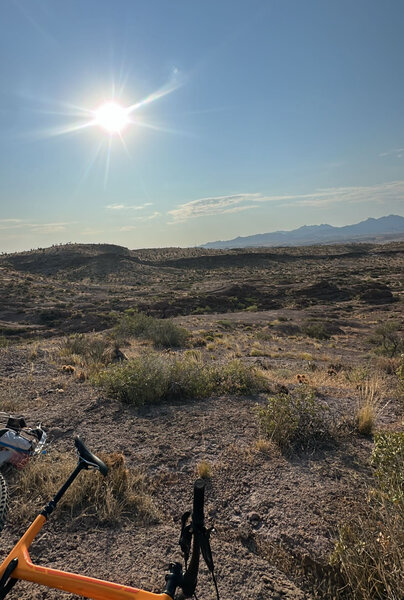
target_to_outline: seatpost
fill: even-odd
[[[47,518],[51,515],[59,501],[76,478],[82,470],[86,468],[86,464],[79,460],[78,465],[66,481],[55,495],[53,499],[44,507],[40,514]]]

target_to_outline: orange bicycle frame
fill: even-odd
[[[44,585],[48,587],[58,589],[87,598],[95,600],[173,600],[167,593],[157,594],[139,589],[93,578],[33,564],[29,554],[29,547],[48,519],[40,513],[0,566],[0,579],[4,574],[7,568],[14,559],[18,561],[17,566],[12,570],[10,577],[14,580],[24,580]]]

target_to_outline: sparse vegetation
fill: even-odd
[[[266,380],[253,368],[244,365],[241,361],[235,360],[221,364],[205,362],[200,354],[194,351],[194,355],[188,355],[181,358],[170,357],[154,353],[145,353],[124,365],[111,367],[95,376],[94,383],[104,389],[107,394],[124,402],[137,405],[158,403],[167,400],[182,400],[204,398],[214,395],[232,394],[243,395],[250,394],[265,388]]]
[[[376,469],[377,486],[370,492],[366,509],[360,511],[351,521],[340,528],[339,537],[331,560],[340,570],[350,591],[350,598],[357,600],[400,600],[404,586],[403,558],[404,554],[404,433],[383,433],[376,436],[372,459]]]
[[[261,431],[269,440],[278,445],[282,452],[286,453],[294,450],[307,448],[330,436],[329,428],[326,417],[327,411],[326,406],[316,398],[314,391],[305,385],[289,394],[281,393],[269,397],[265,405],[256,407],[256,412],[258,416]]]
[[[321,340],[326,340],[331,338],[331,334],[323,322],[314,322],[308,321],[302,325],[301,329],[302,333],[303,333],[309,337],[314,338]]]
[[[177,325],[168,319],[158,319],[145,314],[132,311],[127,311],[119,320],[113,330],[113,335],[116,340],[121,341],[133,337],[150,340],[152,341],[155,347],[160,348],[180,347],[185,345],[189,337],[189,332],[184,328]]]
[[[59,503],[57,514],[62,515],[68,513],[76,518],[94,518],[101,524],[111,524],[120,522],[123,518],[138,519],[142,522],[149,523],[155,521],[158,514],[153,504],[146,477],[139,471],[127,467],[124,456],[119,453],[99,454],[110,469],[106,478],[97,472],[83,472]],[[9,518],[19,524],[25,522],[36,514],[39,506],[44,505],[59,488],[76,466],[76,461],[71,454],[53,452],[46,455],[42,455],[33,459],[16,475],[11,491],[14,502]]]
[[[59,347],[59,351],[60,357],[74,364],[90,367],[95,370],[115,361],[119,350],[118,345],[113,343],[105,337],[98,335],[75,334],[65,338]]]
[[[242,542],[249,551],[239,573],[250,572],[258,584],[249,590],[252,597],[270,597],[276,580],[280,592],[299,597],[312,592],[307,580],[320,574],[312,596],[326,600],[379,600],[397,600],[397,544],[402,552],[402,522],[396,517],[402,492],[400,441],[404,400],[404,363],[399,349],[382,345],[382,336],[370,347],[368,338],[383,323],[399,323],[401,302],[372,304],[374,282],[389,286],[397,299],[402,293],[402,246],[397,244],[209,251],[198,247],[131,251],[112,247],[72,245],[4,257],[0,270],[0,348],[0,403],[2,410],[25,415],[30,426],[43,419],[49,435],[49,455],[29,464],[26,484],[15,488],[10,524],[3,532],[4,549],[10,548],[17,532],[58,487],[76,461],[64,452],[70,435],[79,428],[90,440],[102,435],[97,445],[124,451],[136,503],[118,486],[94,473],[83,473],[38,545],[46,546],[44,562],[64,529],[70,550],[63,558],[67,570],[77,570],[75,550],[80,545],[90,561],[110,560],[109,539],[116,539],[116,580],[125,581],[127,564],[141,565],[146,535],[152,551],[166,534],[167,523],[145,528],[137,526],[155,518],[153,496],[165,517],[178,516],[190,506],[192,478],[212,474],[212,488],[207,495],[207,514],[217,522],[226,520],[229,536],[242,537],[243,523],[250,523]],[[334,569],[323,563],[333,547],[339,523],[346,557]],[[224,552],[219,561],[222,572],[234,572],[234,555]],[[260,432],[250,407],[257,401],[264,410]],[[166,405],[133,410],[133,406],[166,401]],[[343,592],[328,588],[329,571]],[[17,487],[27,472],[19,471],[12,478]],[[280,568],[276,575],[268,570],[263,559]],[[261,390],[273,398],[269,403],[256,396]],[[369,462],[373,435],[376,443],[372,467]],[[366,503],[372,472],[377,480]],[[232,595],[223,577],[223,596]],[[158,586],[153,572],[146,585]],[[363,592],[356,591],[355,577],[362,582]],[[79,384],[87,379],[100,387]],[[29,598],[29,591],[21,588],[21,597]],[[108,400],[118,397],[130,406]],[[129,548],[126,543],[132,529],[134,534]],[[109,482],[117,493],[103,487]],[[387,426],[391,433],[376,433]],[[197,400],[213,395],[206,403]]]
[[[382,380],[380,376],[374,375],[363,380],[358,386],[359,396],[357,416],[357,428],[360,434],[365,435],[372,435],[376,421],[388,404],[386,401],[383,405],[382,386]]]
[[[391,321],[382,324],[377,327],[372,335],[369,339],[369,341],[375,348],[375,352],[391,358],[398,355],[404,351],[404,340],[399,322]]]
[[[211,464],[207,461],[203,460],[197,464],[196,472],[198,477],[204,479],[210,479],[212,475],[212,468]]]
[[[266,438],[260,437],[255,443],[255,447],[256,451],[262,453],[262,454],[266,454],[270,452],[272,447],[272,443]]]
[[[375,468],[375,476],[378,482],[378,487],[388,500],[394,504],[404,506],[404,432],[382,432],[375,435],[375,444],[372,456],[372,462]]]

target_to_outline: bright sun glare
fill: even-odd
[[[113,83],[111,100],[105,102],[97,107],[90,108],[64,102],[60,104],[64,114],[77,118],[75,122],[63,124],[53,129],[46,130],[40,134],[48,136],[70,134],[74,132],[84,131],[90,128],[97,127],[109,135],[99,136],[95,153],[86,170],[86,175],[101,153],[105,153],[105,168],[104,187],[107,183],[111,154],[111,149],[114,145],[113,138],[118,138],[129,156],[130,154],[124,138],[125,130],[132,126],[164,131],[171,131],[153,123],[147,122],[143,115],[139,118],[133,114],[144,109],[149,105],[173,92],[182,85],[178,69],[175,69],[171,78],[167,83],[152,93],[140,100],[131,104],[122,105],[114,99],[116,87]],[[122,85],[119,90],[118,98],[123,92]]]
[[[100,106],[95,112],[95,123],[112,134],[119,134],[126,126],[129,122],[128,110],[116,103],[112,102],[108,102]]]

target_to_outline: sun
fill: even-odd
[[[94,111],[95,117],[95,123],[102,128],[111,134],[119,134],[128,124],[130,122],[128,109],[125,108],[114,102],[109,102],[102,105]]]

